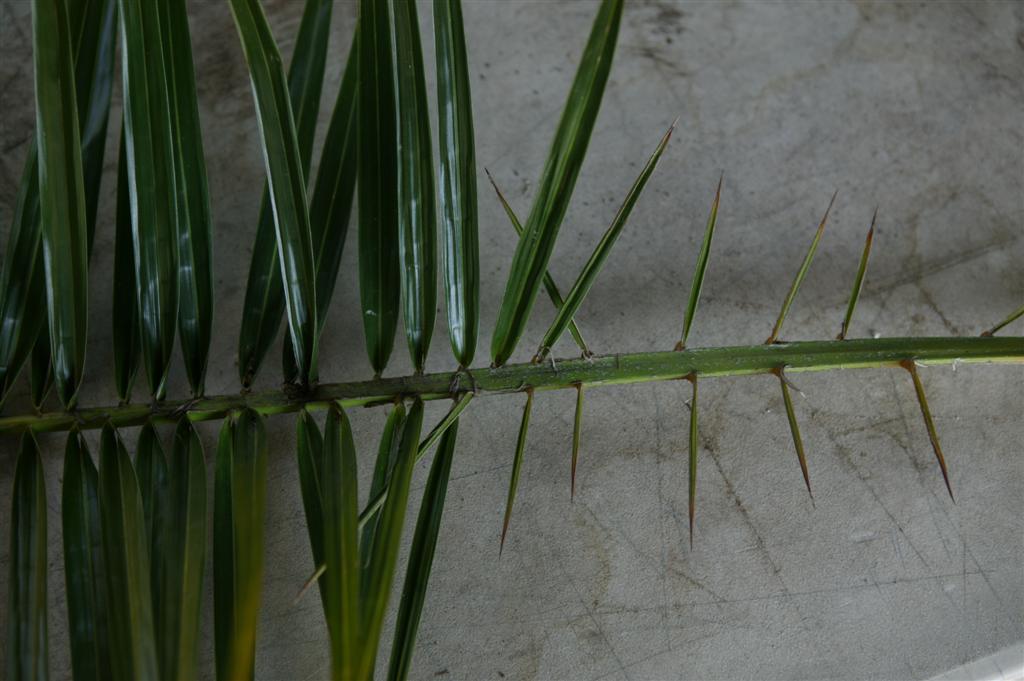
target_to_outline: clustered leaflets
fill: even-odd
[[[492,369],[470,370],[477,343],[480,293],[475,147],[468,64],[460,0],[433,0],[439,161],[436,187],[424,59],[413,0],[360,0],[358,21],[314,181],[309,177],[333,8],[330,0],[306,0],[288,75],[259,0],[228,0],[249,69],[267,177],[239,337],[240,395],[204,396],[213,313],[212,226],[186,2],[32,0],[37,129],[26,163],[0,278],[0,405],[25,362],[37,410],[54,384],[64,411],[0,418],[0,433],[23,431],[11,497],[7,678],[44,679],[48,677],[47,509],[43,465],[35,432],[67,430],[60,513],[72,667],[74,679],[193,678],[196,674],[207,534],[206,463],[194,421],[223,420],[214,462],[213,535],[215,662],[217,679],[250,678],[254,675],[263,572],[269,454],[263,416],[298,411],[297,465],[316,581],[328,627],[332,677],[363,680],[373,675],[398,560],[414,465],[436,446],[412,537],[388,665],[388,680],[407,679],[438,540],[461,416],[477,394],[525,393],[498,553],[507,539],[535,399],[543,389],[576,389],[569,499],[574,499],[585,393],[594,384],[686,379],[691,383],[688,493],[691,548],[696,507],[699,378],[769,372],[779,379],[790,429],[809,494],[810,481],[787,371],[898,365],[910,373],[925,427],[951,499],[950,477],[918,369],[919,364],[1023,359],[1022,339],[991,336],[1024,315],[1022,307],[975,339],[848,339],[874,236],[877,214],[872,218],[838,340],[784,343],[778,337],[822,236],[833,202],[825,212],[765,346],[687,350],[719,212],[723,184],[720,178],[697,259],[677,352],[593,356],[573,321],[676,127],[666,132],[564,300],[547,268],[588,145],[614,55],[624,0],[601,0],[525,228],[495,185],[494,189],[519,238],[492,341]],[[122,405],[77,409],[88,328],[88,259],[92,248],[118,35],[124,103],[117,185],[113,332],[115,385]],[[359,296],[374,381],[318,385],[318,347],[336,283],[359,175]],[[392,404],[381,438],[366,506],[358,507],[356,444],[345,407]],[[423,374],[434,321],[438,245],[455,373]],[[532,363],[504,367],[518,345],[542,284],[555,305],[555,317]],[[300,385],[266,393],[247,392],[286,315],[283,376]],[[400,303],[415,376],[380,379],[392,351]],[[175,335],[180,342],[192,400],[164,400]],[[424,401],[451,397],[447,414],[423,438]],[[584,357],[556,362],[549,353],[568,327]],[[146,367],[152,404],[128,403],[139,363]],[[80,430],[102,427],[97,467]],[[120,435],[128,426],[141,426],[133,461]],[[170,448],[164,450],[159,425],[174,424]],[[328,411],[322,433],[313,411]]]

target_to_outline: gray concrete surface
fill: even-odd
[[[539,396],[508,544],[499,561],[497,542],[522,398],[493,398],[473,404],[464,419],[413,675],[416,679],[919,679],[931,677],[1024,641],[1024,418],[1024,366],[922,369],[958,497],[956,506],[946,496],[906,374],[892,369],[799,376],[806,398],[798,401],[817,504],[812,508],[802,484],[776,384],[764,377],[707,381],[703,388],[696,538],[691,552],[686,535],[686,386],[674,384],[595,390],[588,397],[576,502],[568,503],[572,394]],[[561,236],[553,272],[566,286],[575,276],[649,152],[675,116],[681,125],[578,320],[597,352],[669,349],[676,341],[700,236],[720,171],[725,173],[719,228],[692,345],[763,342],[833,188],[840,189],[833,219],[785,329],[788,339],[835,336],[871,212],[878,205],[880,229],[853,335],[975,334],[1021,304],[1024,293],[1024,9],[1021,3],[687,3],[630,1],[627,5],[616,59],[588,158]],[[593,2],[485,2],[465,1],[480,165],[490,167],[519,211],[526,212],[596,6]],[[209,392],[235,392],[237,327],[263,174],[249,83],[226,2],[192,2],[193,32],[216,228],[217,312]],[[326,678],[329,659],[318,599],[292,600],[312,569],[296,474],[292,418],[268,421],[272,445],[266,579],[256,676],[268,679]],[[0,222],[6,232],[33,123],[29,3],[2,0],[0,18]],[[112,403],[110,328],[114,146],[112,134],[91,285],[91,333],[84,405]],[[350,241],[321,353],[325,381],[369,376],[358,315],[354,237]],[[486,349],[515,239],[481,175],[483,304],[481,349]],[[62,437],[44,437],[51,522],[51,667],[57,679],[69,676],[58,510]],[[326,125],[353,27],[354,6],[337,6],[321,123]],[[289,54],[302,7],[298,0],[266,2],[276,36]],[[373,410],[352,414],[365,475],[385,414]],[[0,527],[7,528],[15,442],[0,443]],[[517,357],[526,359],[553,314],[542,301]],[[441,310],[429,367],[452,368]],[[208,592],[201,645],[204,674],[212,675],[212,601]],[[0,533],[0,591],[7,592],[7,529]],[[279,376],[276,348],[257,387],[273,387]],[[400,340],[388,374],[405,373],[410,365]],[[432,52],[430,6],[423,5],[424,47]],[[211,464],[216,424],[201,427]],[[178,365],[169,392],[185,395],[185,378]],[[28,408],[21,388],[8,411]]]

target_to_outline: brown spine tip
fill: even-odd
[[[918,402],[926,427],[931,445],[941,471],[947,491],[952,502],[956,504],[955,496],[952,490],[947,466],[927,400],[922,383],[913,360],[902,360],[899,364],[911,374]]]

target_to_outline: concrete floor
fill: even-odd
[[[766,377],[708,380],[703,389],[696,537],[691,552],[686,531],[686,386],[674,384],[595,390],[589,393],[576,502],[568,503],[572,394],[538,396],[508,545],[499,561],[498,539],[522,397],[488,398],[465,414],[413,675],[416,679],[924,679],[1024,641],[1024,418],[1024,366],[922,369],[959,503],[947,498],[906,373],[892,369],[800,376],[798,405],[817,503],[813,508],[804,489],[776,384]],[[726,173],[718,229],[692,346],[763,342],[833,189],[840,191],[829,229],[786,326],[788,339],[835,336],[872,211],[878,205],[880,228],[852,335],[974,335],[1022,303],[1024,279],[1024,4],[1005,2],[955,4],[628,2],[615,61],[594,137],[558,247],[553,272],[565,286],[574,278],[660,134],[679,115],[679,130],[577,320],[596,352],[669,349],[676,340],[699,242],[719,172]],[[480,165],[492,170],[517,209],[525,215],[596,6],[594,2],[467,2],[465,6]],[[208,392],[237,391],[236,337],[263,172],[249,83],[226,2],[192,2],[193,30],[216,231],[217,315]],[[266,581],[256,676],[270,680],[327,677],[326,633],[317,597],[292,600],[312,568],[297,482],[292,418],[268,421],[272,449]],[[0,6],[0,223],[7,231],[33,122],[29,2],[4,0]],[[110,342],[114,137],[112,133],[91,284],[91,333],[84,405],[113,403]],[[322,377],[327,381],[369,376],[357,308],[356,250],[351,239],[322,347]],[[515,238],[480,173],[483,296],[481,364],[507,273]],[[43,437],[51,514],[51,669],[57,679],[69,676],[58,512],[62,437]],[[338,4],[321,119],[322,138],[350,40],[355,7]],[[277,39],[290,54],[302,4],[281,0],[266,3]],[[371,410],[352,413],[365,476],[385,414]],[[517,358],[526,359],[552,316],[542,300]],[[0,443],[0,488],[8,498],[17,447],[10,438]],[[429,368],[452,368],[441,310]],[[208,592],[201,652],[204,675],[212,675],[212,600]],[[256,387],[273,387],[280,377],[275,349]],[[400,339],[388,374],[407,373],[409,364]],[[0,592],[7,592],[7,539],[0,543]],[[172,375],[170,395],[187,393],[180,364]],[[429,6],[423,5],[424,48],[432,55]],[[201,426],[211,463],[217,424]],[[28,409],[22,388],[7,413]],[[0,527],[8,527],[9,503],[0,504]],[[555,354],[573,354],[565,340]]]

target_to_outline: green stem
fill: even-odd
[[[590,386],[650,382],[685,378],[690,374],[701,377],[758,374],[784,368],[788,373],[837,369],[897,366],[905,360],[924,365],[983,362],[1024,363],[1024,337],[943,337],[939,338],[890,338],[835,341],[814,341],[598,356],[592,358],[509,365],[499,368],[387,378],[358,382],[322,384],[307,392],[292,389],[207,397],[193,400],[160,402],[152,405],[124,405],[0,418],[0,434],[32,430],[38,432],[100,428],[108,422],[117,427],[140,425],[148,421],[167,422],[186,414],[193,421],[215,420],[246,407],[267,415],[325,408],[333,401],[345,407],[392,403],[396,398],[417,396],[424,400],[434,400],[474,391],[479,396],[536,390],[575,389],[578,384]]]

